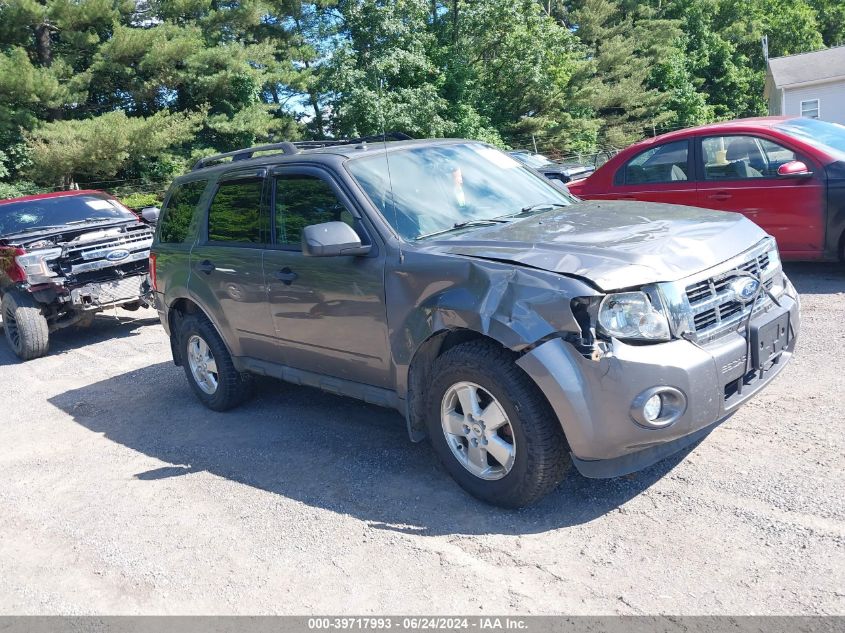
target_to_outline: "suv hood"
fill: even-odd
[[[664,281],[674,281],[714,266],[750,248],[767,236],[764,231],[741,215],[684,206],[632,201],[583,201],[566,208],[559,208],[508,223],[480,229],[431,242],[428,248],[445,253],[508,262],[587,279],[606,291]]]

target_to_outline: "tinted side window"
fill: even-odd
[[[338,199],[329,183],[317,177],[301,175],[291,175],[276,177],[275,212],[276,243],[282,245],[300,245],[303,227],[310,225],[333,221],[342,221],[355,228],[355,218]]]
[[[267,228],[262,221],[261,203],[263,180],[259,178],[228,181],[220,183],[210,206],[208,214],[208,241],[260,244],[269,242]]]
[[[637,155],[624,166],[621,181],[627,184],[667,183],[688,180],[688,164],[689,142],[685,140],[665,144],[645,151]]]
[[[159,239],[160,243],[185,243],[189,240],[191,222],[207,182],[203,180],[184,183],[174,188],[162,213],[159,223],[160,230]]]

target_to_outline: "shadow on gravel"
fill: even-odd
[[[140,328],[159,323],[158,316],[147,316],[150,312],[138,313],[138,317],[130,312],[122,311],[115,316],[112,312],[97,314],[92,325],[85,328],[73,326],[58,330],[50,334],[50,347],[48,355],[62,354],[92,344],[111,339],[135,336]],[[9,347],[0,322],[0,366],[16,364],[21,362]]]
[[[236,410],[224,414],[208,411],[196,401],[180,368],[168,363],[160,363],[52,397],[49,401],[82,425],[112,440],[168,464],[145,472],[114,473],[116,477],[141,479],[154,486],[158,480],[204,471],[317,507],[357,517],[372,527],[415,534],[535,533],[587,522],[612,511],[653,484],[681,461],[690,449],[642,472],[614,480],[587,480],[573,470],[559,489],[535,506],[521,511],[505,511],[482,504],[466,494],[438,467],[427,443],[410,444],[402,417],[398,413],[352,400],[267,379],[259,382],[255,399]]]
[[[818,263],[802,262],[786,262],[783,269],[800,294],[833,294],[845,292],[845,264],[833,262]]]

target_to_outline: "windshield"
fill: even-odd
[[[841,160],[845,160],[845,126],[807,118],[794,118],[774,126],[779,130],[800,140],[811,144]]]
[[[124,220],[137,219],[133,214],[114,200],[104,195],[90,194],[44,198],[0,204],[0,235],[4,235],[36,230],[43,227],[54,226],[64,226],[70,224],[79,224],[89,221],[93,223],[109,220]]]
[[[409,240],[483,220],[491,220],[521,213],[529,207],[544,205],[569,205],[575,200],[543,178],[535,175],[506,154],[480,143],[468,142],[430,146],[413,147],[352,160],[347,163],[347,168],[388,222],[404,238]]]

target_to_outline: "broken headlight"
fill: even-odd
[[[601,302],[598,312],[598,319],[599,331],[611,337],[632,340],[655,341],[669,340],[671,336],[668,320],[662,311],[653,306],[647,294],[643,292],[625,292],[606,295]]]
[[[62,248],[54,248],[52,249],[45,249],[16,256],[15,261],[20,269],[24,272],[28,283],[33,284],[45,283],[50,281],[58,275],[50,268],[48,262],[56,260],[62,255]]]

